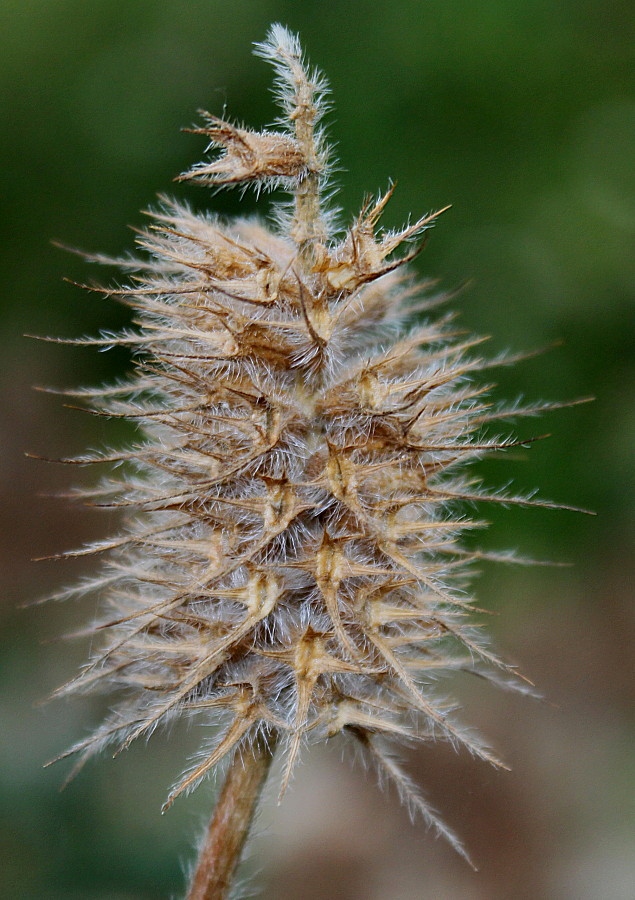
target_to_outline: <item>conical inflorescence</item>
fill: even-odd
[[[290,196],[271,227],[256,219],[224,221],[166,201],[139,240],[143,258],[120,261],[132,273],[129,286],[113,292],[134,310],[134,328],[78,343],[129,345],[136,353],[131,380],[113,387],[75,392],[101,413],[138,423],[139,441],[125,452],[82,456],[75,461],[123,463],[93,494],[92,503],[128,510],[121,535],[78,552],[106,552],[101,572],[75,590],[100,592],[104,617],[95,624],[92,658],[63,692],[105,689],[116,696],[112,714],[88,739],[72,748],[81,761],[105,746],[123,747],[181,715],[217,724],[216,739],[174,787],[167,804],[236,752],[247,753],[254,739],[277,742],[283,756],[283,790],[304,745],[344,734],[356,742],[408,804],[460,846],[408,781],[391,754],[394,742],[445,739],[495,763],[492,753],[454,719],[449,702],[437,698],[433,685],[445,671],[505,669],[469,625],[473,604],[466,590],[468,565],[484,555],[462,547],[462,535],[479,524],[462,511],[466,501],[515,499],[485,491],[463,474],[467,464],[513,442],[484,434],[487,423],[510,414],[489,404],[473,375],[495,364],[478,356],[478,341],[458,332],[451,315],[423,318],[443,297],[424,297],[407,265],[436,216],[429,215],[397,232],[382,231],[379,219],[392,191],[367,202],[348,230],[338,232],[322,198],[330,163],[319,125],[326,83],[304,64],[297,39],[277,25],[256,52],[274,64],[283,115],[275,130],[251,131],[204,113],[199,132],[207,137],[216,154],[181,177],[217,186],[281,188]]]

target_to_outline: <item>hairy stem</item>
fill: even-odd
[[[292,233],[297,239],[300,259],[309,272],[314,262],[315,245],[317,241],[324,238],[324,231],[321,220],[319,186],[319,174],[310,171],[300,183],[295,193],[295,209]]]
[[[252,822],[260,794],[275,752],[276,738],[270,735],[267,740],[260,735],[254,742],[248,753],[234,755],[212,817],[186,900],[225,900],[229,895],[234,874]]]
[[[307,166],[307,172],[294,191],[294,215],[291,227],[291,235],[298,246],[300,260],[309,271],[314,263],[314,252],[316,242],[325,240],[325,227],[322,219],[320,194],[322,165],[316,145],[315,125],[318,114],[315,99],[315,86],[311,81],[300,58],[290,54],[286,59],[295,85],[294,108],[292,115],[296,137]]]

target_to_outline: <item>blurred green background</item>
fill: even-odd
[[[476,875],[366,779],[329,751],[307,753],[291,792],[279,809],[269,797],[248,869],[263,898],[369,900],[633,900],[635,817],[635,608],[632,602],[634,520],[632,458],[635,424],[632,368],[635,205],[635,8],[624,0],[416,0],[325,2],[314,0],[3,0],[0,9],[2,236],[2,532],[0,811],[0,894],[12,900],[147,900],[181,896],[192,845],[212,805],[211,785],[160,817],[160,803],[198,736],[179,730],[90,767],[62,794],[64,764],[44,770],[42,764],[84,734],[101,716],[108,701],[37,704],[75,671],[87,648],[54,639],[92,616],[91,602],[19,610],[18,604],[75,580],[85,569],[78,563],[29,561],[107,533],[115,521],[42,494],[58,493],[88,474],[24,459],[23,450],[57,457],[126,438],[118,426],[63,408],[61,399],[31,391],[31,385],[97,384],[126,370],[127,356],[35,343],[23,332],[75,336],[126,322],[123,310],[62,281],[115,278],[52,246],[51,240],[109,254],[125,253],[157,192],[172,192],[202,209],[250,212],[255,202],[171,184],[172,178],[202,156],[201,138],[180,133],[201,106],[260,127],[274,119],[269,68],[249,52],[273,20],[299,31],[310,57],[331,79],[334,107],[329,126],[341,162],[339,204],[350,219],[366,193],[399,182],[385,220],[389,226],[452,202],[415,266],[451,288],[469,279],[472,285],[456,301],[466,328],[492,335],[491,352],[561,346],[500,374],[500,395],[538,400],[595,396],[597,401],[518,424],[521,436],[553,432],[530,450],[482,465],[484,478],[598,511],[598,518],[553,511],[488,509],[487,544],[574,563],[571,568],[486,570],[477,588],[483,604],[499,613],[491,622],[499,647],[536,681],[548,700],[542,704],[471,685],[457,684],[469,720],[492,738],[514,770],[501,775],[441,745],[409,755],[409,769],[465,840],[481,871]]]

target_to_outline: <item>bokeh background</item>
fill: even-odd
[[[537,683],[547,699],[542,703],[457,681],[466,719],[490,736],[513,770],[500,774],[440,744],[408,755],[408,769],[465,840],[481,871],[476,873],[420,826],[336,749],[307,753],[281,808],[268,797],[245,875],[270,900],[632,900],[635,896],[635,609],[632,598],[634,521],[632,455],[635,426],[632,366],[635,205],[635,95],[633,91],[635,7],[625,0],[347,0],[132,0],[1,0],[0,13],[2,336],[2,532],[0,808],[0,894],[12,900],[150,900],[181,896],[192,847],[213,802],[211,783],[161,817],[159,806],[197,735],[179,730],[90,767],[61,794],[64,766],[41,767],[100,719],[106,700],[40,704],[53,688],[71,676],[87,648],[55,639],[92,616],[91,601],[19,610],[19,604],[75,580],[85,569],[77,562],[28,562],[109,532],[117,522],[49,496],[92,474],[24,459],[24,450],[56,457],[130,437],[123,428],[62,407],[62,399],[32,391],[32,385],[98,384],[125,371],[127,356],[44,344],[22,337],[24,332],[73,336],[125,324],[125,311],[62,281],[115,278],[54,247],[50,240],[114,255],[127,249],[157,191],[171,191],[200,208],[250,212],[255,203],[172,184],[172,178],[202,156],[201,139],[178,131],[193,122],[198,106],[260,126],[273,119],[269,69],[249,51],[276,19],[300,31],[310,56],[330,77],[335,107],[329,125],[341,162],[339,203],[350,218],[366,193],[399,181],[386,224],[452,203],[415,266],[450,288],[471,281],[456,303],[467,328],[492,335],[491,351],[553,349],[500,374],[500,396],[536,399],[598,398],[593,402],[519,424],[520,435],[553,434],[524,451],[481,465],[484,478],[598,511],[598,517],[539,510],[486,510],[493,527],[482,537],[488,547],[518,547],[523,553],[572,563],[572,568],[487,568],[477,587],[499,647]]]

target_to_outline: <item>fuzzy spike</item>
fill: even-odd
[[[482,455],[530,442],[483,433],[489,422],[558,407],[559,403],[501,409],[489,403],[474,376],[510,358],[482,359],[477,349],[484,339],[467,337],[453,326],[451,314],[416,322],[416,315],[448,299],[438,294],[413,304],[418,291],[406,268],[439,213],[425,216],[395,232],[381,232],[380,217],[395,187],[367,203],[344,235],[334,235],[324,201],[329,156],[319,127],[326,84],[303,60],[298,38],[276,24],[256,52],[274,65],[283,114],[280,131],[253,132],[203,112],[204,125],[192,130],[207,137],[221,153],[181,176],[214,185],[281,186],[291,194],[292,211],[276,231],[257,220],[224,222],[163,198],[152,225],[137,235],[142,258],[85,257],[133,272],[130,283],[109,292],[135,310],[134,329],[63,342],[100,347],[123,345],[141,351],[131,378],[110,387],[64,392],[92,404],[95,415],[135,420],[142,437],[126,451],[96,451],[59,462],[123,464],[127,473],[85,493],[99,506],[135,509],[121,535],[60,556],[108,553],[103,573],[55,596],[100,592],[104,611],[91,630],[95,637],[92,656],[80,674],[58,693],[117,687],[122,697],[110,720],[73,748],[82,761],[111,742],[122,748],[179,715],[227,726],[214,748],[177,783],[164,806],[195,785],[226,756],[236,756],[267,735],[286,752],[281,793],[287,788],[302,745],[342,734],[355,737],[400,795],[463,855],[462,845],[416,792],[387,749],[392,741],[446,739],[499,766],[498,758],[453,720],[433,689],[434,678],[457,670],[486,676],[507,688],[515,682],[495,670],[509,670],[467,627],[476,606],[465,592],[467,566],[479,559],[515,560],[507,554],[484,554],[461,545],[464,533],[484,524],[457,513],[457,506],[483,502],[561,508],[550,502],[484,490],[460,473]]]

